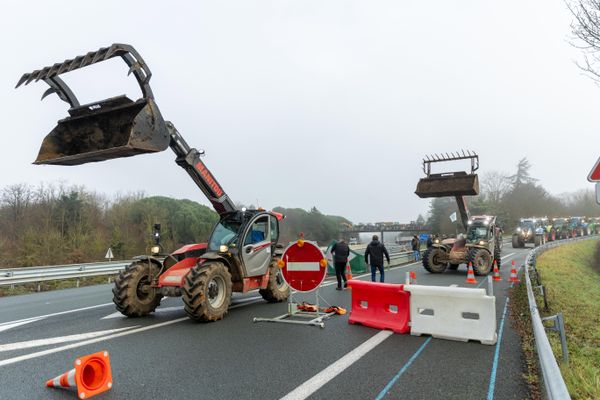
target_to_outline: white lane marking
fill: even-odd
[[[345,370],[394,333],[390,331],[385,330],[378,333],[332,364],[307,381],[302,384],[282,398],[281,400],[301,400],[306,399],[327,383]]]
[[[184,306],[176,306],[172,307],[159,308],[155,310],[154,314],[165,313],[176,311],[183,310]],[[101,320],[113,319],[118,318],[128,318],[121,313],[117,311],[106,316],[101,318]],[[243,298],[238,300],[234,305],[235,305],[263,298],[260,296],[253,296],[255,297]],[[232,308],[233,306],[229,307]]]
[[[0,345],[0,352],[18,350],[49,345],[76,341],[89,339],[139,327],[137,324],[136,326],[107,330],[91,332],[80,334],[71,335],[51,338],[41,339],[19,342]]]
[[[184,317],[168,321],[139,328],[113,334],[106,336],[95,338],[72,344],[46,350],[20,356],[4,360],[0,360],[0,367],[31,359],[38,358],[47,355],[56,353],[75,348],[108,340],[154,329],[178,323],[190,319],[187,317]],[[229,308],[232,309],[253,304],[262,300],[256,300],[234,305]]]
[[[85,307],[77,309],[63,311],[44,315],[27,318],[18,320],[5,322],[0,324],[0,328],[4,326],[22,322],[34,322],[30,320],[39,320],[44,319],[50,317],[83,311],[102,307],[115,304],[111,302],[93,306]]]
[[[421,263],[419,262],[414,262],[412,263],[398,266],[390,267],[390,269],[384,272],[388,272],[396,269],[400,269],[416,265]],[[333,280],[322,284],[321,287],[331,286],[332,285],[337,284],[337,279],[336,281],[334,276]],[[358,279],[364,277],[371,276],[370,272],[363,274],[353,277],[353,279]]]
[[[35,318],[31,318],[24,320],[23,320],[16,322],[0,324],[0,332],[2,332],[19,326],[44,319],[44,317],[33,317]]]

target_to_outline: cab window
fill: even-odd
[[[263,216],[256,220],[251,226],[246,236],[245,240],[244,245],[248,245],[258,243],[263,241],[268,238],[268,216]]]
[[[278,222],[276,218],[272,217],[270,217],[271,234],[271,238],[270,238],[272,242],[277,242],[278,240],[279,233],[278,228]]]

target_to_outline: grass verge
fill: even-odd
[[[546,287],[549,310],[545,315],[552,315],[562,311],[564,317],[570,361],[569,365],[561,365],[562,355],[558,333],[548,332],[549,339],[572,399],[600,399],[600,272],[600,241],[590,240],[583,242],[566,245],[545,252],[537,259],[537,267],[542,283]]]
[[[76,278],[70,279],[50,281],[39,282],[39,292],[70,288],[89,286],[108,283],[113,282],[116,275],[104,275],[106,276],[86,277],[79,278],[79,286]],[[30,283],[26,284],[15,285],[12,289],[8,286],[4,287],[0,287],[0,297],[18,295],[38,292],[38,283]]]

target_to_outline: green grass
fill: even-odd
[[[548,336],[569,391],[573,399],[600,399],[600,272],[600,253],[600,241],[590,240],[559,247],[543,253],[538,259],[537,266],[542,283],[546,287],[549,306],[548,316],[562,311],[564,317],[570,361],[569,365],[561,365],[562,355],[558,333],[548,332]]]
[[[34,293],[38,291],[38,283],[29,283],[27,284],[16,285],[12,288],[8,287],[0,287],[0,297]],[[77,279],[64,279],[66,280],[47,281],[41,282],[39,287],[40,291],[47,291],[77,287]],[[101,276],[82,278],[79,279],[79,287],[95,285],[108,283],[109,276],[112,283],[116,275],[107,275],[105,276]]]

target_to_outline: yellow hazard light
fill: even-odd
[[[327,265],[327,260],[325,259],[321,259],[319,263],[321,267],[321,268],[325,268]]]
[[[297,242],[298,247],[303,247],[304,243],[304,240],[300,239],[298,239]]]
[[[279,260],[277,263],[278,267],[281,269],[285,267],[285,262],[283,260]]]

